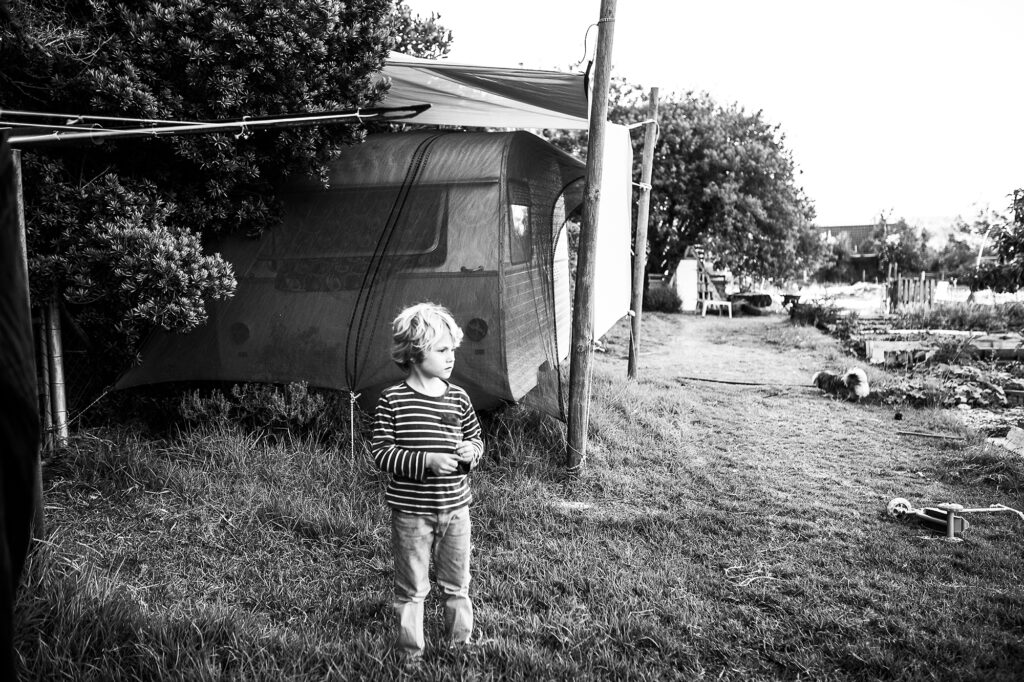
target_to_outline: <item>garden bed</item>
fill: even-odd
[[[1011,426],[1024,427],[1024,410],[1015,409],[1024,404],[1024,338],[1018,330],[1024,322],[1021,304],[1014,303],[1000,306],[981,306],[966,304],[948,304],[897,315],[865,317],[827,305],[805,304],[795,305],[790,317],[796,322],[814,325],[839,339],[847,351],[864,362],[879,368],[873,375],[870,401],[895,406],[922,407],[931,406],[961,410],[968,425],[990,436],[1004,435]],[[970,412],[986,412],[982,414],[966,416]]]

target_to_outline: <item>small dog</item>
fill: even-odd
[[[862,368],[849,368],[844,374],[839,375],[826,371],[816,372],[812,378],[812,382],[816,387],[837,398],[855,402],[869,395],[870,390],[866,374]]]

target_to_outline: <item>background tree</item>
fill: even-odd
[[[826,254],[811,224],[815,213],[811,202],[796,183],[797,170],[779,127],[765,122],[760,112],[750,114],[737,106],[721,107],[706,94],[664,95],[659,102],[659,135],[654,157],[650,213],[648,268],[657,271],[673,271],[689,246],[702,246],[717,268],[727,268],[738,276],[783,279],[799,276],[806,269],[816,269]],[[613,81],[608,119],[626,125],[644,120],[646,109],[644,89],[621,80]],[[555,135],[556,143],[574,154],[585,153],[586,134]],[[639,177],[642,136],[633,136],[635,177]]]
[[[842,282],[855,282],[861,277],[861,271],[853,261],[853,253],[847,240],[833,237],[825,241],[825,257],[823,263],[813,274],[813,279],[819,282],[837,283]]]
[[[980,211],[971,223],[959,217],[955,221],[946,242],[940,250],[936,253],[932,270],[944,274],[948,278],[965,281],[970,281],[976,274],[979,262],[979,256],[986,248],[991,246],[989,236],[995,225],[1004,225],[1007,218],[994,211],[987,209]],[[993,252],[988,248],[989,254]]]
[[[1009,209],[1009,219],[996,215],[989,224],[988,236],[996,256],[995,261],[983,262],[970,282],[972,290],[991,289],[997,292],[1015,292],[1024,287],[1024,189],[1017,189],[1013,193]]]
[[[978,254],[978,249],[965,239],[959,238],[957,233],[951,233],[943,246],[936,254],[933,262],[929,270],[935,272],[948,279],[963,280],[972,276],[977,266]]]
[[[860,249],[865,252],[873,252],[879,254],[879,262],[882,276],[886,273],[890,265],[898,267],[899,272],[905,275],[922,271],[934,260],[934,256],[927,243],[928,235],[921,228],[909,225],[903,217],[895,223],[889,223],[883,214],[879,219],[871,236]]]
[[[400,30],[409,32],[409,50],[445,52],[451,40],[433,18],[422,22],[392,0],[172,0],[130,3],[108,0],[26,0],[10,7],[10,20],[0,26],[0,108],[155,119],[197,121],[304,112],[321,112],[375,105],[387,87],[373,81]],[[360,142],[366,132],[357,124],[257,131],[248,135],[214,134],[144,140],[106,141],[102,146],[70,143],[29,149],[23,156],[31,277],[34,301],[45,301],[54,291],[72,304],[73,325],[115,369],[149,324],[186,331],[206,320],[205,302],[230,295],[235,285],[231,267],[216,254],[204,254],[200,245],[224,233],[258,234],[275,223],[280,209],[272,188],[291,175],[325,176],[326,163],[349,145]]]
[[[441,14],[432,13],[426,17],[416,14],[403,2],[399,2],[392,19],[391,33],[394,38],[393,50],[407,55],[430,59],[437,59],[449,55],[454,34],[440,23]]]

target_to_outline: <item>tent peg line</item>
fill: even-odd
[[[355,463],[355,407],[357,399],[362,395],[353,391],[350,391],[350,453],[353,466]]]

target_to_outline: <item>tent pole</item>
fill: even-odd
[[[576,283],[574,298],[570,371],[569,414],[567,449],[567,471],[570,478],[578,477],[586,456],[587,437],[593,356],[595,258],[596,254],[596,232],[603,166],[605,127],[607,115],[616,0],[602,0],[598,25],[598,37],[593,85],[586,170],[586,183],[578,248]]]
[[[12,156],[15,184],[16,217],[18,225],[18,238],[25,281],[25,289],[30,297],[29,275],[27,253],[27,241],[23,191],[23,182],[21,158],[21,150],[12,150]],[[32,536],[36,538],[42,538],[45,533],[44,513],[42,493],[42,472],[41,457],[37,446],[34,465],[33,482],[33,507]]]
[[[69,432],[67,418],[65,381],[60,316],[57,293],[55,291],[48,304],[46,312],[48,339],[52,411],[56,443],[57,447],[66,447],[68,443]]]
[[[50,397],[49,368],[49,353],[44,313],[41,313],[38,319],[34,320],[34,331],[36,339],[38,366],[37,373],[38,379],[41,425],[41,447],[48,450],[53,447],[52,436],[53,432],[52,403]]]
[[[653,161],[658,127],[658,87],[652,87],[650,93],[649,106],[645,131],[636,225],[634,241],[631,318],[631,329],[627,375],[628,379],[636,379],[641,331],[642,306],[647,255],[647,238]]]

